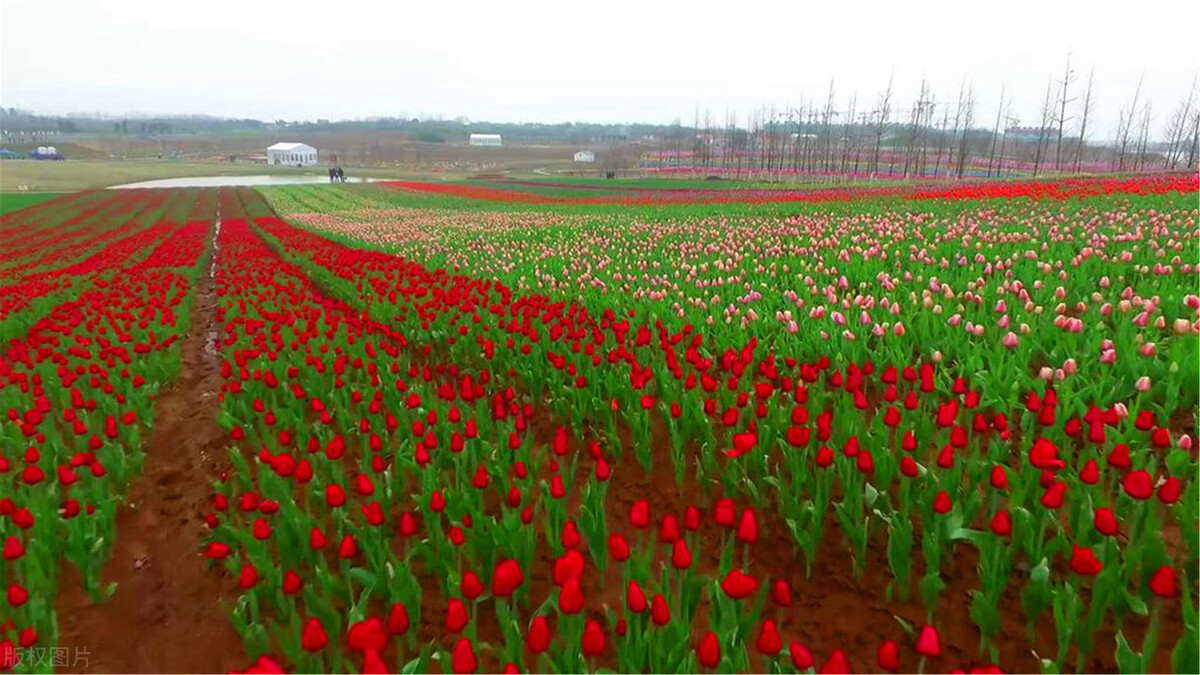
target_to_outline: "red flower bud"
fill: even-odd
[[[315,618],[311,618],[304,626],[301,637],[303,650],[311,653],[319,651],[327,644],[328,640],[325,630],[319,621]]]
[[[775,624],[773,620],[767,619],[762,622],[756,644],[756,648],[762,655],[773,657],[778,655],[782,649],[782,641]]]
[[[937,657],[941,655],[940,641],[938,633],[936,629],[928,625],[923,625],[918,636],[916,644],[916,651],[924,657]]]
[[[492,594],[497,597],[509,597],[523,584],[524,578],[522,569],[516,560],[509,558],[498,563],[493,574],[492,583]]]
[[[452,651],[451,666],[452,672],[458,675],[462,675],[475,672],[477,665],[477,659],[471,641],[466,638],[460,638],[456,643]]]
[[[1150,589],[1156,597],[1167,599],[1177,597],[1179,594],[1178,579],[1174,570],[1170,565],[1162,565],[1155,573],[1152,577],[1149,584]]]
[[[704,636],[698,644],[696,649],[697,659],[702,666],[706,668],[714,668],[720,663],[720,647],[716,634],[709,630]]]
[[[736,600],[744,598],[755,592],[757,588],[757,581],[752,577],[745,574],[740,569],[731,569],[724,578],[721,583],[722,590],[731,598]]]
[[[547,620],[545,616],[539,614],[533,618],[526,636],[526,646],[532,653],[539,654],[545,652],[549,647],[552,635]]]
[[[603,630],[595,620],[590,619],[586,622],[581,641],[582,652],[587,656],[594,656],[604,653],[606,646],[606,636]]]
[[[1106,507],[1101,507],[1095,510],[1093,518],[1093,523],[1096,530],[1101,534],[1105,536],[1115,536],[1119,530],[1119,523],[1113,511]]]
[[[1073,545],[1073,550],[1070,562],[1070,568],[1077,574],[1083,576],[1094,576],[1100,573],[1103,569],[1103,565],[1096,557],[1092,549]]]
[[[877,665],[882,670],[893,672],[900,670],[899,651],[897,643],[892,640],[886,640],[879,648],[877,655]]]
[[[1128,472],[1123,479],[1123,487],[1126,493],[1131,497],[1138,500],[1148,500],[1154,493],[1154,481],[1151,475],[1147,472],[1143,470]]]

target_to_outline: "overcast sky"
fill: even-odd
[[[437,115],[499,121],[668,122],[677,115],[689,122],[697,105],[721,118],[728,107],[742,114],[772,101],[781,107],[824,99],[833,77],[839,109],[856,93],[861,107],[871,106],[894,72],[897,108],[907,112],[923,77],[929,79],[938,101],[953,100],[964,77],[974,84],[978,100],[977,126],[992,126],[1002,84],[1023,127],[1035,124],[1048,79],[1059,78],[1070,50],[1081,95],[1089,70],[1095,68],[1095,139],[1109,136],[1143,73],[1143,95],[1152,98],[1158,128],[1189,88],[1200,64],[1196,38],[1200,3],[1193,0],[1110,2],[1106,0],[898,1],[857,0],[833,2],[743,0],[717,3],[638,0],[477,1],[473,0],[279,2],[263,0],[0,0],[0,104],[43,112],[194,113],[274,119],[351,118],[384,115]]]

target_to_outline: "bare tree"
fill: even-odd
[[[1055,154],[1055,171],[1061,171],[1062,144],[1065,125],[1069,118],[1066,116],[1067,105],[1075,99],[1068,97],[1069,87],[1074,81],[1073,72],[1071,65],[1071,56],[1068,52],[1063,78],[1059,82],[1062,87],[1059,99],[1059,110],[1056,116],[1057,128],[1057,136]]]
[[[1144,75],[1139,78],[1134,96],[1127,110],[1122,110],[1119,115],[1118,128],[1118,142],[1117,146],[1118,160],[1118,170],[1123,171],[1133,125],[1140,98]]]
[[[1164,165],[1164,169],[1174,169],[1182,158],[1187,145],[1188,127],[1197,90],[1197,81],[1194,77],[1186,99],[1180,102],[1171,117],[1165,130],[1166,141],[1168,145]]]
[[[874,128],[875,136],[875,145],[872,163],[872,175],[878,173],[882,140],[891,123],[891,111],[893,87],[893,76],[889,76],[888,84],[884,94],[880,95],[875,113],[876,119]]]
[[[831,129],[833,121],[837,114],[834,108],[835,81],[831,78],[826,104],[822,112],[822,131],[824,151],[822,166],[824,171],[828,172],[832,170],[832,153],[831,149],[832,135]]]
[[[1186,168],[1189,170],[1195,169],[1197,162],[1198,154],[1200,154],[1200,108],[1193,113],[1191,122],[1192,130],[1192,137],[1187,156]]]
[[[1081,168],[1081,164],[1086,141],[1088,119],[1093,106],[1093,94],[1094,66],[1089,72],[1088,82],[1082,104],[1081,117],[1081,124],[1075,151],[1075,173],[1079,173]]]
[[[1143,108],[1141,121],[1139,127],[1139,134],[1137,146],[1137,155],[1134,162],[1135,171],[1142,171],[1146,158],[1149,134],[1152,116],[1152,100],[1148,98]]]
[[[1045,95],[1041,109],[1040,120],[1038,131],[1038,139],[1033,170],[1033,176],[1037,176],[1043,159],[1048,140],[1046,132],[1049,123],[1053,115],[1052,90],[1051,86],[1052,82],[1048,81]]]
[[[968,84],[965,98],[960,95],[960,112],[955,114],[957,119],[961,115],[962,127],[958,156],[957,175],[959,179],[963,179],[969,152],[969,137],[974,118],[976,99],[973,85]]]
[[[842,174],[846,173],[849,156],[854,144],[853,134],[855,129],[854,124],[854,120],[857,102],[857,93],[854,93],[851,98],[849,104],[844,125],[843,126],[841,159],[839,172]]]
[[[1002,84],[998,108],[992,135],[991,151],[989,157],[987,177],[992,177],[993,166],[996,156],[997,145],[1000,138],[1000,123],[1005,111],[1005,86]]]
[[[949,121],[949,107],[948,103],[944,110],[936,138],[937,140],[935,165],[933,174],[934,178],[939,177],[943,151],[945,144],[945,134]],[[953,144],[952,139],[950,145],[952,152]],[[949,166],[949,159],[947,163]]]
[[[923,140],[921,137],[927,111],[931,114],[933,103],[929,98],[929,90],[927,81],[923,78],[918,98],[914,102],[910,114],[909,137],[905,155],[904,170],[903,176],[906,180],[911,174],[918,172],[920,156],[918,152],[919,143]]]

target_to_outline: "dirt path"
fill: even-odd
[[[231,583],[206,565],[199,548],[205,526],[201,517],[213,480],[225,463],[224,434],[216,421],[220,381],[218,356],[214,346],[216,300],[215,283],[210,270],[204,270],[192,301],[190,327],[182,342],[182,367],[176,384],[160,392],[155,407],[155,424],[148,441],[143,472],[131,483],[126,504],[118,512],[113,554],[102,583],[117,582],[115,594],[99,605],[93,604],[77,571],[65,564],[57,604],[61,647],[66,647],[73,665],[60,672],[229,672],[248,663],[240,639],[227,617],[226,606],[233,597]]]

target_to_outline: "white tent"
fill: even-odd
[[[473,133],[469,135],[469,145],[473,146],[492,147],[498,147],[502,146],[502,138],[500,134],[487,134]]]
[[[290,142],[280,142],[267,147],[267,165],[304,166],[313,166],[318,164],[318,153],[316,149],[304,143]]]
[[[590,163],[595,161],[595,156],[593,151],[587,150],[584,150],[574,153],[574,162]]]

